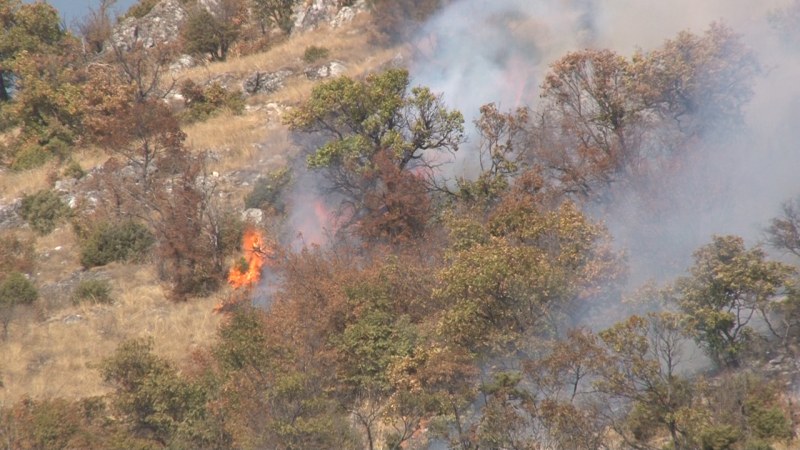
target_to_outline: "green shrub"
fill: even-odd
[[[73,303],[76,304],[87,302],[95,304],[107,304],[112,303],[110,283],[106,280],[98,279],[82,280],[74,289],[72,297]]]
[[[748,419],[748,423],[752,429],[755,436],[759,438],[770,439],[787,439],[791,437],[792,433],[792,426],[790,421],[779,407],[774,407],[771,408],[759,405],[750,411]]]
[[[285,210],[285,205],[282,199],[282,195],[285,189],[291,181],[291,172],[285,168],[270,172],[266,177],[259,178],[255,183],[252,190],[245,198],[245,208],[259,208],[268,211],[281,213]]]
[[[196,84],[191,80],[187,80],[181,85],[180,92],[185,99],[187,109],[181,113],[181,118],[184,122],[189,123],[201,121],[205,120],[222,111],[227,110],[237,115],[243,113],[245,104],[241,91],[235,90],[227,90],[216,82],[205,88]]]
[[[242,236],[246,225],[239,214],[231,211],[227,211],[222,214],[218,228],[219,232],[217,239],[219,243],[219,252],[223,255],[227,256],[239,251]]]
[[[229,48],[238,38],[241,27],[230,17],[219,17],[212,14],[205,8],[198,6],[190,11],[181,31],[181,36],[184,43],[184,51],[190,54],[208,55],[213,61],[221,61],[226,59]]]
[[[53,155],[43,146],[31,143],[23,146],[18,150],[14,156],[11,165],[12,170],[19,171],[27,170],[39,167],[43,165],[47,162],[52,159]]]
[[[69,178],[78,179],[82,178],[85,174],[85,172],[77,161],[71,160],[66,166],[63,171],[63,176]]]
[[[155,355],[152,351],[153,343],[152,339],[140,339],[123,342],[117,349],[114,354],[101,363],[101,373],[105,381],[113,386],[115,390],[111,397],[116,416],[130,427],[135,435],[148,436],[155,441],[168,444],[157,448],[229,448],[229,445],[205,447],[201,444],[192,445],[186,442],[186,436],[180,435],[181,429],[191,426],[192,422],[206,415],[205,406],[206,394],[202,387],[181,377],[169,361]]]
[[[306,48],[304,52],[303,59],[306,63],[313,63],[320,60],[328,57],[330,53],[329,49],[322,47],[312,45]]]
[[[33,283],[26,278],[22,273],[16,272],[12,272],[5,277],[0,285],[0,325],[2,325],[2,332],[0,335],[4,341],[7,337],[8,333],[8,327],[11,321],[17,306],[31,304],[37,299],[38,293]]]
[[[702,431],[700,438],[702,446],[702,450],[730,450],[735,443],[741,438],[741,430],[727,424],[712,426]]]
[[[745,443],[744,450],[775,450],[774,447],[767,442],[760,440],[750,440]]]
[[[85,240],[81,243],[80,256],[81,264],[85,267],[101,266],[116,261],[137,261],[143,258],[155,240],[154,236],[144,225],[131,221],[116,224],[108,223],[101,224],[91,231]]]
[[[0,284],[0,304],[5,306],[26,305],[33,303],[38,297],[38,293],[32,282],[20,272],[10,272]]]
[[[53,231],[60,220],[68,216],[70,212],[69,207],[60,198],[57,193],[51,190],[43,190],[33,194],[23,197],[20,210],[20,214],[25,221],[30,225],[33,230],[40,234],[45,235]]]

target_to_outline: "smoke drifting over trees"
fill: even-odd
[[[257,178],[248,194],[225,184],[227,175],[208,168],[224,152],[192,149],[185,122],[201,123],[231,100],[230,122],[240,113],[255,117],[272,91],[244,98],[215,81],[206,87],[184,79],[184,108],[209,107],[189,116],[163,101],[179,79],[157,81],[174,56],[145,47],[84,57],[107,58],[100,66],[75,60],[61,88],[73,102],[49,104],[60,92],[30,82],[65,56],[54,46],[52,58],[39,61],[21,49],[13,58],[19,91],[0,102],[0,111],[31,111],[18,125],[25,142],[38,150],[59,120],[42,121],[41,113],[69,112],[70,145],[95,142],[111,156],[88,177],[94,198],[68,218],[97,255],[108,240],[119,243],[107,259],[123,265],[135,258],[155,268],[176,300],[192,302],[200,295],[215,296],[222,319],[214,342],[196,342],[190,359],[174,363],[155,354],[153,340],[129,340],[97,364],[109,391],[86,401],[27,399],[0,409],[0,442],[10,448],[231,448],[318,449],[762,450],[797,446],[800,357],[800,189],[797,114],[800,110],[800,58],[793,26],[800,24],[800,1],[709,0],[647,3],[624,0],[376,0],[367,2],[369,38],[381,42],[380,51],[411,53],[408,69],[377,62],[358,75],[308,77],[293,104],[267,106],[270,130],[291,137],[262,143],[286,158],[286,166]],[[207,51],[207,70],[246,51],[245,36],[293,38],[287,17],[267,21],[238,0],[226,26],[238,39]],[[6,257],[0,264],[15,269],[13,277],[0,275],[3,326],[35,300],[31,263]],[[23,218],[33,225],[47,215],[49,202],[23,202]],[[192,26],[207,27],[215,14],[196,5]],[[226,210],[242,199],[250,223],[231,219]],[[121,218],[131,224],[115,238],[99,239]],[[5,14],[13,18],[27,10],[12,0]],[[305,51],[326,59],[330,49],[314,46]],[[6,239],[6,248],[24,248],[22,240]],[[354,2],[340,1],[324,6],[332,10]],[[31,301],[10,300],[25,290]]]
[[[752,96],[743,91],[739,107],[727,108],[727,112],[740,112],[742,121],[731,123],[714,114],[712,97],[700,97],[694,125],[704,129],[703,136],[685,144],[692,147],[688,156],[676,166],[652,175],[662,178],[655,195],[642,199],[641,185],[616,194],[616,201],[597,216],[607,221],[617,242],[629,251],[634,272],[640,269],[642,278],[674,275],[686,269],[692,251],[715,234],[740,234],[753,243],[760,239],[763,226],[780,211],[781,203],[800,193],[800,184],[794,170],[800,161],[796,146],[799,131],[791,125],[800,105],[800,85],[796,84],[800,55],[786,40],[786,21],[791,22],[792,2],[708,1],[644,2],[581,0],[562,1],[552,0],[535,1],[515,0],[487,2],[464,0],[446,7],[430,20],[413,42],[417,56],[412,65],[413,80],[445,95],[447,103],[474,120],[481,105],[494,101],[501,110],[527,106],[536,111],[547,99],[547,75],[553,64],[571,51],[610,51],[637,64],[636,56],[668,51],[664,41],[681,39],[679,33],[689,32],[699,36],[713,27],[723,26],[740,35],[741,49],[721,47],[723,58],[734,52],[751,52],[761,70],[745,84],[753,87]],[[701,91],[732,88],[717,70],[710,69]],[[462,166],[457,172],[475,173],[474,159],[467,144],[458,159]],[[660,128],[661,136],[652,132],[644,144],[653,147],[671,145],[663,135],[668,129]],[[732,61],[731,70],[748,70],[749,61]],[[623,91],[619,93],[628,102],[631,96]],[[663,60],[667,68],[677,61]],[[472,149],[478,147],[473,134]]]

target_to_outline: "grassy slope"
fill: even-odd
[[[72,398],[101,394],[106,391],[96,367],[100,360],[111,353],[121,341],[132,337],[153,336],[157,353],[178,362],[183,361],[193,348],[207,344],[214,339],[219,317],[211,312],[217,297],[195,299],[187,303],[175,304],[167,301],[151,266],[114,264],[92,271],[111,281],[115,303],[111,305],[72,305],[69,300],[70,293],[59,288],[60,284],[80,271],[76,238],[68,225],[63,225],[52,234],[36,241],[37,263],[36,283],[45,293],[36,306],[25,312],[12,323],[8,340],[0,343],[0,377],[5,385],[0,390],[0,406],[9,404],[24,396],[60,396]],[[286,81],[285,88],[273,94],[250,97],[248,112],[240,116],[221,115],[204,122],[186,127],[187,141],[191,149],[211,150],[219,156],[211,169],[223,173],[242,169],[265,171],[285,163],[287,155],[291,155],[286,130],[281,124],[279,114],[263,106],[269,103],[294,105],[305,99],[313,85],[301,72],[307,66],[302,59],[304,50],[311,45],[323,45],[331,50],[329,59],[341,60],[348,68],[348,75],[359,76],[390,61],[403,49],[380,47],[364,16],[337,30],[321,29],[293,37],[265,52],[188,70],[178,76],[201,82],[223,73],[232,73],[241,80],[255,71],[273,71],[288,67],[296,73]],[[24,194],[51,186],[49,175],[58,170],[52,166],[20,174],[0,171],[0,202],[7,202]],[[84,169],[101,163],[105,157],[94,151],[84,150],[77,155]]]

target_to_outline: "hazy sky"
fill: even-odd
[[[84,16],[88,11],[90,7],[97,7],[99,0],[49,0],[48,2],[59,10],[67,26],[71,26],[75,20]],[[123,13],[133,4],[138,0],[118,0],[116,5],[113,10],[118,13]],[[32,3],[34,0],[25,0],[26,3]]]

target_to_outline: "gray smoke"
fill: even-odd
[[[693,162],[666,183],[663,203],[670,206],[651,220],[641,220],[644,208],[635,192],[628,193],[603,216],[618,245],[629,253],[633,283],[653,277],[663,280],[683,272],[691,261],[691,253],[715,234],[735,234],[745,237],[750,245],[758,243],[770,218],[777,216],[782,203],[800,194],[800,82],[800,50],[787,47],[768,23],[767,14],[792,2],[788,0],[678,0],[669,2],[640,0],[463,0],[452,4],[430,19],[414,43],[415,55],[412,67],[413,81],[443,94],[446,104],[462,111],[470,123],[483,103],[496,102],[504,111],[523,105],[536,108],[541,82],[550,64],[569,51],[590,48],[608,48],[628,57],[637,50],[650,51],[683,30],[702,34],[712,22],[721,22],[743,35],[744,43],[755,50],[765,73],[755,82],[755,96],[746,108],[746,127],[721,142],[706,142]],[[455,170],[466,173],[470,158],[476,158],[467,145]]]

